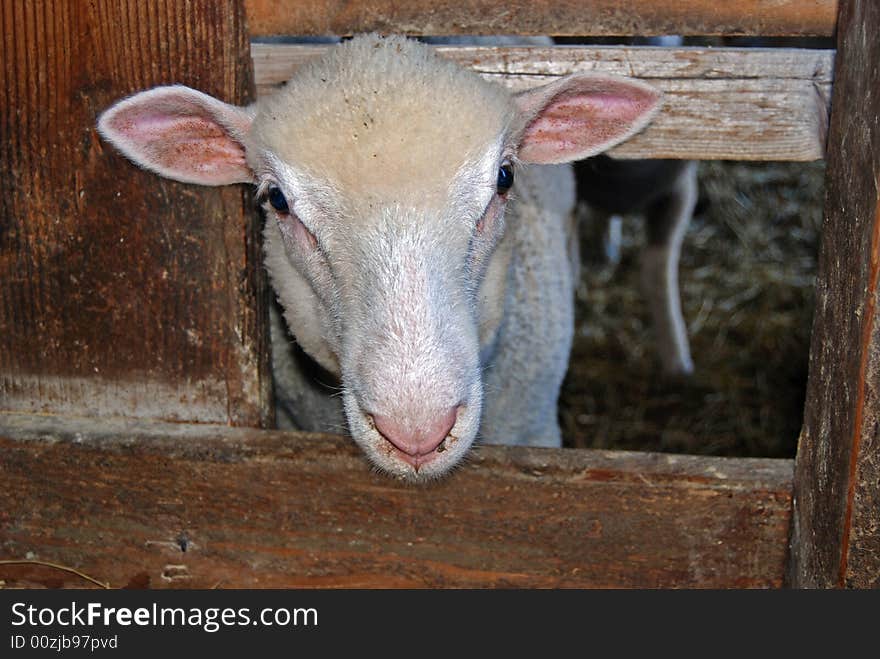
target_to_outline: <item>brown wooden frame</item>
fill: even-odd
[[[252,33],[256,36],[295,34],[307,35],[346,34],[369,31],[395,32],[419,35],[484,34],[506,34],[574,36],[639,35],[646,36],[676,34],[702,35],[803,36],[812,35],[829,36],[834,33],[837,0],[731,0],[723,3],[699,0],[434,0],[428,9],[422,0],[362,0],[355,2],[336,0],[245,0]]]
[[[502,26],[506,33],[831,35],[839,12],[828,156],[826,205],[805,421],[796,461],[713,458],[617,452],[481,447],[453,477],[421,489],[373,474],[351,443],[342,438],[259,430],[271,421],[265,311],[266,293],[259,262],[258,226],[247,190],[208,190],[170,183],[141,172],[104,147],[94,132],[95,115],[117,97],[154,84],[183,82],[240,104],[254,97],[246,17],[254,34],[345,32],[376,28],[399,32],[484,33],[503,31],[489,18],[498,0],[432,3],[430,19],[419,2],[280,3],[246,0],[162,4],[100,1],[5,3],[0,11],[0,174],[9,189],[0,199],[0,483],[0,581],[16,586],[92,587],[73,568],[114,587],[471,586],[586,587],[877,587],[880,573],[880,299],[880,92],[879,6],[870,0],[791,2],[737,0],[730,2],[648,0],[533,3]],[[832,60],[828,52],[735,53],[729,50],[678,53],[687,73],[643,62],[646,51],[596,49],[492,51],[458,48],[446,54],[513,84],[582,67],[636,66],[629,71],[668,86],[668,118],[617,155],[808,160],[824,155]],[[741,140],[677,146],[699,136],[699,120],[676,122],[676,93],[698,96],[724,78],[721,89],[753,84],[759,101],[775,92],[780,109],[767,121],[748,123],[751,111],[742,111]],[[272,84],[313,51],[254,45],[258,91]]]
[[[180,421],[232,423],[251,426],[269,421],[268,352],[265,334],[266,293],[259,253],[259,226],[249,193],[243,188],[194,190],[129,166],[124,157],[106,148],[95,131],[96,115],[116,99],[156,84],[181,82],[242,104],[252,99],[253,85],[244,15],[241,8],[224,3],[170,3],[162,9],[131,0],[127,2],[8,2],[0,7],[0,88],[6,96],[0,104],[0,176],[7,188],[0,201],[3,228],[0,239],[0,410],[24,412],[158,417]]]
[[[880,118],[880,4],[867,0],[842,2],[838,27],[838,53],[827,163],[825,215],[817,278],[817,298],[810,357],[810,373],[804,423],[798,447],[790,576],[793,586],[880,588]]]

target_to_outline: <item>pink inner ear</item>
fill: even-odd
[[[578,84],[552,97],[527,126],[522,138],[519,153],[523,161],[548,164],[567,162],[589,157],[607,149],[635,133],[647,123],[656,107],[659,94],[642,85],[636,86],[612,80],[588,80],[589,84]]]
[[[109,125],[137,148],[162,173],[174,173],[189,180],[207,185],[222,185],[228,183],[230,178],[238,176],[242,169],[247,170],[245,152],[239,143],[230,138],[227,132],[210,119],[198,116],[181,116],[144,112],[120,112]]]
[[[244,147],[214,115],[219,113],[239,131],[247,130],[246,116],[231,107],[191,90],[175,88],[159,88],[137,95],[119,103],[104,114],[98,123],[103,135],[126,155],[140,165],[167,177],[177,180],[205,185],[223,185],[231,183],[253,181],[253,176],[247,164]]]

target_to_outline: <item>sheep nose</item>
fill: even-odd
[[[414,429],[398,423],[395,419],[374,413],[372,418],[376,429],[385,439],[397,449],[401,458],[416,468],[436,458],[439,453],[436,449],[440,446],[449,434],[456,422],[460,405],[451,408],[436,416],[432,421],[422,424]]]

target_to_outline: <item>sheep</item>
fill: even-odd
[[[443,475],[461,461],[478,435],[485,443],[560,446],[556,403],[568,360],[573,331],[573,281],[578,259],[574,222],[575,184],[570,162],[599,153],[641,131],[657,112],[661,93],[643,82],[600,75],[571,75],[516,95],[434,54],[431,47],[399,36],[361,35],[331,48],[326,55],[298,70],[284,89],[247,107],[237,107],[181,85],[152,88],[115,103],[100,116],[97,127],[102,137],[139,166],[171,179],[203,185],[254,184],[265,213],[264,260],[281,312],[271,319],[274,373],[280,423],[308,430],[337,430],[342,423],[378,471],[420,483]]]
[[[641,289],[648,300],[660,360],[664,373],[670,376],[686,376],[693,373],[694,368],[686,326],[682,312],[678,278],[679,261],[682,242],[697,203],[698,190],[696,161],[668,160],[617,160],[603,154],[575,163],[578,198],[593,209],[595,222],[602,231],[602,250],[605,260],[616,265],[620,257],[621,214],[641,213],[644,217],[647,236],[647,243],[641,255]],[[642,37],[625,40],[626,44],[671,47],[680,47],[684,41],[680,35],[655,37]]]
[[[658,353],[663,371],[667,376],[689,376],[694,371],[686,325],[682,313],[678,277],[678,270],[682,242],[698,200],[697,165],[695,161],[673,160],[615,160],[603,154],[575,163],[578,197],[592,208],[595,222],[603,227],[604,257],[613,264],[619,259],[620,223],[622,214],[640,213],[644,215],[647,241],[641,255],[641,287],[649,305]]]
[[[616,160],[603,154],[575,163],[577,199],[591,207],[594,222],[601,227],[603,255],[608,262],[616,264],[620,256],[622,214],[641,213],[644,217],[648,241],[641,254],[641,288],[648,302],[655,334],[657,351],[663,371],[668,376],[689,376],[694,370],[686,324],[682,312],[678,276],[681,245],[697,202],[697,163],[693,161],[671,160]],[[481,36],[461,35],[449,37],[423,37],[424,42],[439,45],[514,46],[554,46],[554,39],[546,36]],[[642,37],[625,40],[627,44],[672,47],[680,47],[684,41],[680,35],[655,37]]]

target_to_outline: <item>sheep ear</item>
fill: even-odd
[[[254,176],[247,164],[242,140],[250,127],[252,117],[247,109],[227,104],[207,95],[184,86],[166,86],[142,92],[118,102],[103,113],[98,122],[98,129],[102,136],[138,165],[162,176],[183,182],[214,186],[243,182],[253,182]]]
[[[519,157],[522,161],[543,164],[563,163],[593,156],[633,136],[648,124],[659,108],[661,93],[649,85],[629,79],[610,76],[575,74],[541,87],[518,94],[515,98],[523,128],[519,148]]]

